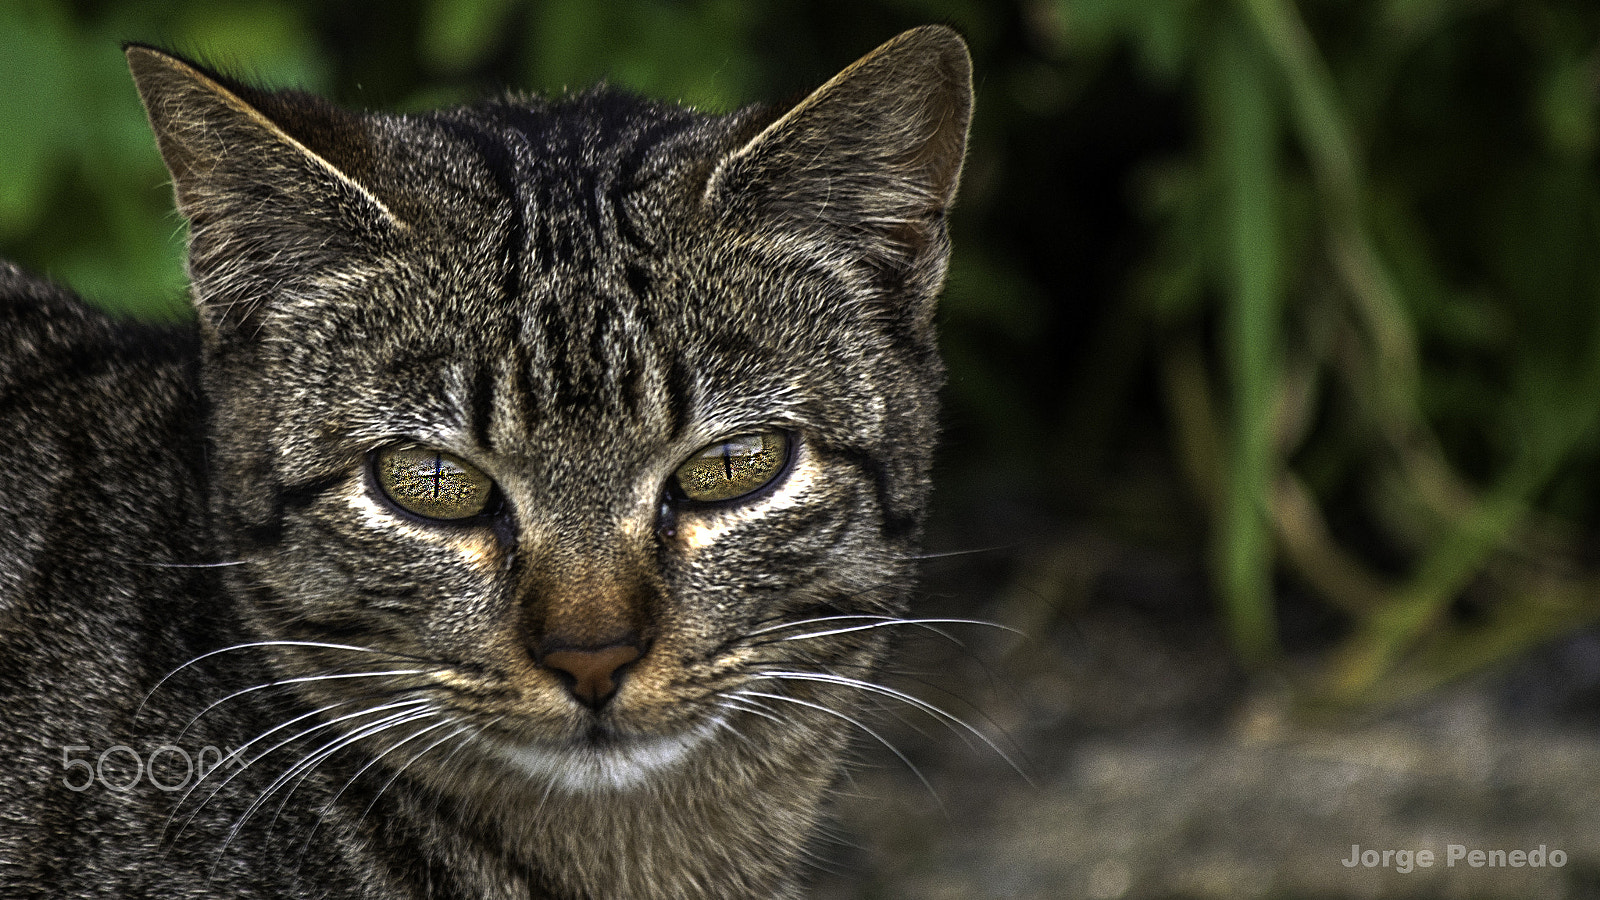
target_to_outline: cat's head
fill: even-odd
[[[425,771],[464,746],[579,791],[635,784],[717,747],[747,755],[773,735],[816,758],[822,780],[860,692],[845,681],[868,678],[905,603],[925,500],[941,373],[931,323],[948,251],[944,218],[961,170],[971,100],[968,53],[953,31],[931,26],[888,42],[793,107],[714,116],[601,90],[554,100],[514,98],[413,116],[354,113],[302,93],[261,91],[152,48],[130,46],[129,59],[191,231],[191,276],[205,347],[202,377],[210,400],[214,506],[246,617],[302,691],[349,731],[370,727],[373,746],[411,745],[392,757]]]

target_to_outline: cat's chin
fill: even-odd
[[[708,742],[722,723],[713,721],[679,734],[662,736],[628,736],[596,731],[568,742],[558,744],[532,743],[498,745],[497,750],[517,770],[558,790],[574,793],[591,793],[630,790],[650,782],[681,766],[704,744]]]

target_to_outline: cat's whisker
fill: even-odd
[[[364,821],[376,806],[382,796],[399,778],[405,769],[431,749],[433,745],[414,756],[398,769],[384,785],[377,791],[364,809],[357,821],[357,825]],[[481,740],[484,731],[499,724],[506,716],[500,715],[482,725],[463,723],[462,728],[441,740],[446,741],[462,733],[471,732],[472,738]],[[469,739],[459,741],[447,756],[442,760],[439,768],[444,771],[448,771],[449,762],[463,749],[471,743]],[[447,794],[441,791],[434,793],[434,809],[438,809]]]
[[[263,759],[282,748],[315,732],[350,720],[391,710],[428,704],[433,701],[419,698],[361,710],[331,719],[302,730],[242,763],[237,769],[221,781],[196,807],[190,814],[175,836],[181,836],[201,810],[234,780]],[[270,729],[229,754],[210,771],[215,771],[231,760],[236,762],[247,748],[288,725],[317,713],[302,714],[289,722]],[[198,780],[186,793],[175,809],[173,815],[180,809],[199,784]],[[353,701],[345,701],[326,708],[346,705]]]
[[[265,829],[268,834],[274,830],[289,800],[315,769],[338,752],[368,737],[438,715],[435,710],[421,710],[395,714],[364,726],[355,732],[332,739],[301,759],[280,775],[256,797],[235,821],[213,860],[213,871],[221,863],[230,845],[243,830],[255,813],[290,782],[294,782],[284,794]]]
[[[925,671],[897,667],[883,668],[873,665],[835,662],[827,664],[832,669],[853,669],[886,679],[891,678],[910,682],[929,690],[937,692],[973,708],[980,716],[984,716],[984,721],[998,731],[1003,731],[1003,728],[983,714],[981,709],[972,704],[967,698],[936,681],[931,674]],[[795,662],[808,662],[818,665],[823,664],[815,660],[796,659]]]
[[[371,677],[379,677],[424,674],[430,674],[439,670],[411,669],[409,670],[391,670],[372,672],[325,674],[312,676],[301,676],[278,679],[239,690],[214,701],[190,719],[178,736],[180,740],[203,717],[217,707],[239,697],[268,688],[320,681],[327,681]]]
[[[330,704],[302,714],[279,724],[258,735],[225,755],[210,769],[203,773],[185,791],[166,818],[161,833],[164,841],[173,821],[194,793],[211,774],[231,762],[237,761],[251,746],[275,733],[302,721],[361,701],[356,698]],[[177,834],[182,834],[194,817],[216,795],[215,790],[195,808]],[[225,786],[226,781],[216,789],[218,790]],[[300,732],[302,736],[310,731]]]
[[[146,694],[136,710],[133,720],[137,721],[145,707],[157,691],[171,679],[188,668],[207,659],[226,653],[256,648],[273,647],[296,647],[353,651],[380,655],[424,663],[436,663],[436,661],[397,652],[345,644],[311,641],[285,640],[266,640],[240,643],[210,651],[198,655],[164,675]]]
[[[379,691],[366,693],[360,696],[332,703],[301,714],[264,731],[219,759],[214,769],[239,760],[252,746],[278,732],[308,718],[315,717],[339,708],[361,703],[369,703],[374,700],[414,695],[420,689],[415,687],[389,687]],[[211,707],[207,708],[189,722],[179,734],[176,742],[180,742],[190,729]],[[188,789],[177,806],[181,809],[183,802],[200,785],[198,781]],[[371,711],[364,710],[350,715],[356,718]],[[296,736],[303,736],[316,729],[309,729]],[[168,824],[172,821],[169,815]]]
[[[840,616],[814,620],[804,620],[794,623],[790,627],[818,624],[828,620],[870,618],[876,620],[861,624],[820,631],[774,638],[769,643],[794,641],[821,638],[888,627],[909,626],[922,628],[964,648],[966,644],[936,625],[965,625],[986,626],[1026,637],[1021,630],[990,621],[960,618],[906,618],[883,616],[864,617]],[[756,634],[768,633],[782,629],[770,628]]]
[[[926,714],[943,725],[959,737],[970,747],[974,746],[968,735],[975,738],[995,753],[1030,786],[1036,786],[1024,765],[1013,756],[984,730],[941,706],[910,693],[880,683],[833,673],[805,672],[790,671],[779,673],[765,671],[761,674],[793,680],[824,682],[857,689],[903,703]],[[963,698],[938,685],[903,672],[897,674],[967,703]],[[1003,734],[1003,730],[979,711],[985,722]]]
[[[914,764],[907,755],[877,731],[856,718],[823,705],[799,698],[747,689],[742,689],[738,694],[748,697],[756,697],[790,703],[818,711],[845,721],[876,740],[898,758],[915,776],[921,782],[943,814],[948,818],[949,813],[941,797],[919,767]]]
[[[848,837],[844,829],[829,822],[824,822],[817,825],[815,837],[818,847],[814,849],[809,847],[804,850],[805,863],[815,870],[824,872],[837,877],[846,877],[854,867],[845,862],[836,862],[822,855],[822,848],[828,846],[839,847],[858,852],[865,852],[869,849],[861,843]]]
[[[536,815],[542,815],[547,804],[550,798],[554,793],[558,780],[553,778],[546,779],[545,786],[535,810]],[[526,778],[530,781],[535,777],[531,770],[526,774]]]
[[[373,796],[358,819],[358,823],[366,818],[375,806],[385,791],[398,780],[406,769],[435,748],[470,731],[481,734],[482,729],[469,723],[458,723],[458,728],[416,753],[394,771],[390,777]],[[446,767],[450,760],[467,745],[468,741],[461,741],[440,764]],[[502,717],[497,717],[490,725],[498,723]],[[446,723],[458,721],[452,718]]]
[[[297,876],[310,849],[312,837],[321,826],[335,802],[372,764],[404,744],[436,729],[453,724],[458,725],[455,729],[415,753],[396,769],[372,797],[357,820],[357,825],[364,821],[383,795],[401,776],[407,768],[438,747],[476,729],[470,724],[447,717],[445,721],[424,728],[389,748],[351,777],[330,802],[324,805],[316,822],[301,845],[300,860],[295,867]],[[467,744],[463,740],[442,761],[441,766],[448,766],[449,761]]]
[[[1001,735],[1011,741],[1005,727],[996,721],[977,704],[936,680],[928,672],[899,668],[880,669],[872,666],[834,663],[832,669],[855,669],[880,679],[910,682],[925,690],[935,692],[963,705],[975,715],[978,721],[989,728],[989,733]],[[963,736],[963,740],[971,747],[971,742]]]
[[[852,688],[898,700],[924,712],[944,724],[959,736],[964,731],[979,739],[1006,762],[1031,787],[1037,786],[1021,765],[997,742],[975,726],[936,705],[903,691],[871,682],[846,676],[824,673],[784,671],[761,671],[762,676],[779,680],[817,682]]]
[[[331,728],[336,729],[343,723],[386,712],[391,714],[385,719],[416,712],[416,707],[429,706],[434,702],[426,698],[414,698],[359,710],[336,717],[302,730],[245,761],[236,775],[281,749],[315,732]],[[275,728],[258,736],[239,749],[242,750],[279,729]],[[354,727],[365,728],[372,722]],[[346,701],[338,705],[346,705],[352,701]]]
[[[788,723],[778,715],[767,707],[739,695],[731,695],[721,699],[718,705],[726,709],[739,710],[768,720],[780,726],[784,726]]]
[[[875,592],[909,590],[915,585],[910,582],[885,581],[854,591],[842,597],[821,598],[809,605],[809,610],[828,612],[837,611],[838,615],[824,615],[796,618],[793,610],[776,612],[749,623],[752,630],[744,633],[745,638],[808,623],[818,623],[843,619],[857,619],[898,618],[889,614],[892,610],[887,609],[877,612],[857,612],[863,608],[871,609],[864,599]],[[736,642],[742,638],[736,636],[729,643]]]
[[[382,721],[363,725],[359,729],[378,729],[348,734],[342,743],[337,739],[324,745],[324,750],[335,743],[339,744],[325,753],[321,750],[303,758],[283,775],[294,779],[294,784],[287,790],[278,805],[268,826],[269,831],[275,827],[288,801],[321,762],[341,750],[364,738],[399,725],[422,720],[433,715],[445,715],[439,708],[432,708],[415,711],[415,716],[409,713],[397,714],[389,718],[411,717],[384,725]],[[272,793],[270,789],[261,796],[262,801],[268,800]],[[304,767],[296,779],[293,769]]]
[[[760,753],[761,747],[753,739],[746,735],[724,717],[719,715],[712,717],[709,721],[713,727],[726,732],[752,749]],[[718,702],[717,707],[727,713],[748,712],[752,711],[731,703]]]
[[[896,558],[905,561],[921,561],[951,558],[959,558],[989,553],[1015,550],[1017,545],[995,545],[993,546],[951,551],[931,552],[927,553],[903,555]]]
[[[152,568],[219,568],[230,567],[248,564],[252,560],[242,560],[200,563],[178,563],[123,560],[124,564]]]
[[[771,722],[781,729],[788,727],[792,724],[776,711],[751,697],[728,695],[719,699],[716,705],[727,713],[745,713]],[[737,726],[721,717],[716,717],[711,720],[713,724],[731,733],[760,755],[765,750],[757,740],[743,733]],[[850,777],[847,770],[846,777]]]
[[[321,808],[316,822],[308,832],[301,846],[301,858],[309,849],[313,838],[325,820],[326,816],[344,794],[361,776],[387,756],[414,740],[438,729],[452,725],[458,726],[455,731],[430,745],[422,752],[425,753],[456,734],[460,734],[466,728],[446,715],[443,721],[421,728],[375,755],[357,770]],[[421,754],[414,755],[401,767],[401,771],[415,761]],[[383,786],[392,782],[393,778]],[[394,777],[399,775],[398,770]]]
[[[752,638],[797,627],[844,621],[863,622],[880,622],[898,619],[897,617],[882,615],[858,614],[838,614],[840,615],[821,616],[785,621],[781,620],[776,624],[755,629],[746,633],[745,637]]]
[[[257,811],[275,794],[299,775],[309,773],[337,752],[366,738],[396,727],[439,715],[438,710],[430,709],[408,710],[391,714],[327,742],[295,763],[268,785],[246,808],[236,820],[218,851],[212,870],[221,863],[231,845]],[[300,782],[283,797],[286,803]],[[280,804],[278,814],[284,807]]]
[[[871,701],[874,712],[890,717],[903,728],[914,733],[926,742],[932,742],[933,734],[925,725],[910,718],[897,706],[889,703],[880,698],[874,697]],[[970,738],[963,734],[959,737],[969,749],[974,749]],[[939,725],[948,727],[942,720]]]
[[[745,632],[743,640],[809,626],[848,622],[857,624],[843,626],[837,630],[820,631],[817,636],[824,636],[898,625],[925,627],[948,639],[955,640],[949,635],[932,627],[943,625],[971,625],[1003,630],[1022,637],[1027,637],[1025,632],[993,621],[967,618],[931,617],[918,618],[894,615],[861,613],[846,613],[837,615],[819,616],[778,622]],[[789,638],[776,638],[773,640],[784,640]],[[798,639],[805,636],[794,636]]]
[[[202,562],[172,562],[122,557],[117,560],[120,564],[143,568],[190,569],[229,568],[283,557],[282,551],[273,553],[264,553],[240,559]]]
[[[270,728],[236,748],[219,761],[219,766],[240,760],[249,748],[280,731],[306,719],[321,715],[339,708],[369,701],[372,697],[359,697],[334,702],[294,717]],[[338,722],[344,718],[351,718],[370,713],[372,709],[365,709],[333,721]],[[301,731],[297,737],[309,733],[309,731]],[[316,727],[324,727],[328,722]],[[378,707],[380,712],[385,707]]]
[[[980,666],[992,687],[997,687],[1005,681],[1004,677],[995,671],[991,663],[978,653],[974,652],[966,643],[946,633],[942,629],[928,628],[962,651],[967,657]],[[920,621],[969,624],[986,626],[1006,631],[1027,641],[1029,635],[1025,631],[988,620],[955,619],[943,620],[925,619]],[[913,676],[905,671],[898,674],[948,694],[950,692],[923,678]],[[808,660],[814,664],[825,667],[852,667],[846,663],[832,663],[819,660]],[[773,639],[765,642],[756,642],[751,646],[769,646],[775,643],[781,643],[784,639]],[[881,617],[896,621],[918,621],[909,619],[902,620],[897,617]],[[872,671],[874,667],[864,666],[868,671]]]

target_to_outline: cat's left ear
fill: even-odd
[[[260,305],[326,263],[350,257],[361,246],[371,247],[406,227],[374,188],[372,135],[364,118],[307,93],[259,90],[160,49],[129,43],[124,50],[164,161],[172,176],[178,209],[191,223],[190,270],[202,318],[226,334],[255,333],[240,327],[260,314]]]
[[[941,26],[925,26],[901,33],[843,71],[719,162],[707,187],[708,200],[727,214],[784,229],[826,229],[825,242],[851,253],[890,281],[891,285],[930,298],[942,282],[948,247],[943,217],[955,194],[963,162],[972,105],[971,63],[965,42],[954,30]]]
[[[250,183],[266,181],[273,176],[321,180],[323,190],[334,185],[362,198],[371,207],[366,213],[394,220],[386,205],[361,183],[368,149],[360,137],[359,117],[312,95],[296,92],[271,92],[250,87],[159,49],[130,43],[124,50],[163,157],[173,177],[180,211],[189,217],[207,214],[209,204],[239,181]]]

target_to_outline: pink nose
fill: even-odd
[[[561,649],[544,654],[542,664],[557,673],[576,700],[593,709],[599,709],[616,693],[625,667],[637,660],[642,654],[641,647],[633,643],[623,643],[592,649]]]

